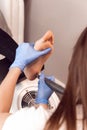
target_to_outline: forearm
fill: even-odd
[[[1,103],[0,108],[0,112],[9,112],[11,106],[14,93],[15,88],[18,78],[21,73],[21,70],[18,68],[11,68],[8,73],[4,80],[2,82],[0,86],[0,105]]]

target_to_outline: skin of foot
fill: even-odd
[[[51,51],[47,54],[43,56],[42,56],[36,60],[32,63],[26,66],[24,70],[24,73],[27,79],[32,80],[34,80],[38,75],[40,73],[43,66],[46,61],[50,56],[53,52],[54,48],[53,49],[54,40],[54,36],[52,32],[51,31],[47,31],[43,37],[37,41],[35,43],[34,48],[35,50],[40,51],[50,47],[51,49]]]

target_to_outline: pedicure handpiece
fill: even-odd
[[[58,93],[63,95],[64,93],[64,89],[66,88],[64,88],[58,84],[51,80],[45,77],[45,83],[54,91]]]

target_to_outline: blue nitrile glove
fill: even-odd
[[[10,67],[10,68],[14,67],[18,67],[19,68],[23,71],[23,70],[27,64],[29,64],[35,60],[39,57],[46,54],[51,51],[51,48],[48,48],[42,51],[38,51],[34,49],[34,44],[30,43],[24,43],[20,44],[16,50],[16,54],[15,59],[14,61]]]
[[[38,90],[37,95],[35,101],[38,105],[40,103],[44,104],[48,104],[48,101],[50,97],[53,92],[53,90],[45,83],[44,79],[45,77],[43,73],[41,73],[38,83]],[[54,81],[54,76],[51,76],[47,77],[46,75],[47,78],[53,81]]]

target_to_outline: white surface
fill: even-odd
[[[8,117],[6,121],[5,120],[4,128],[3,126],[2,130],[43,130],[44,127],[46,122],[52,113],[52,111],[50,110],[46,110],[42,108],[44,107],[39,106],[41,107],[39,107],[36,109],[33,107],[29,109],[30,108],[26,108],[19,111],[15,113]]]

